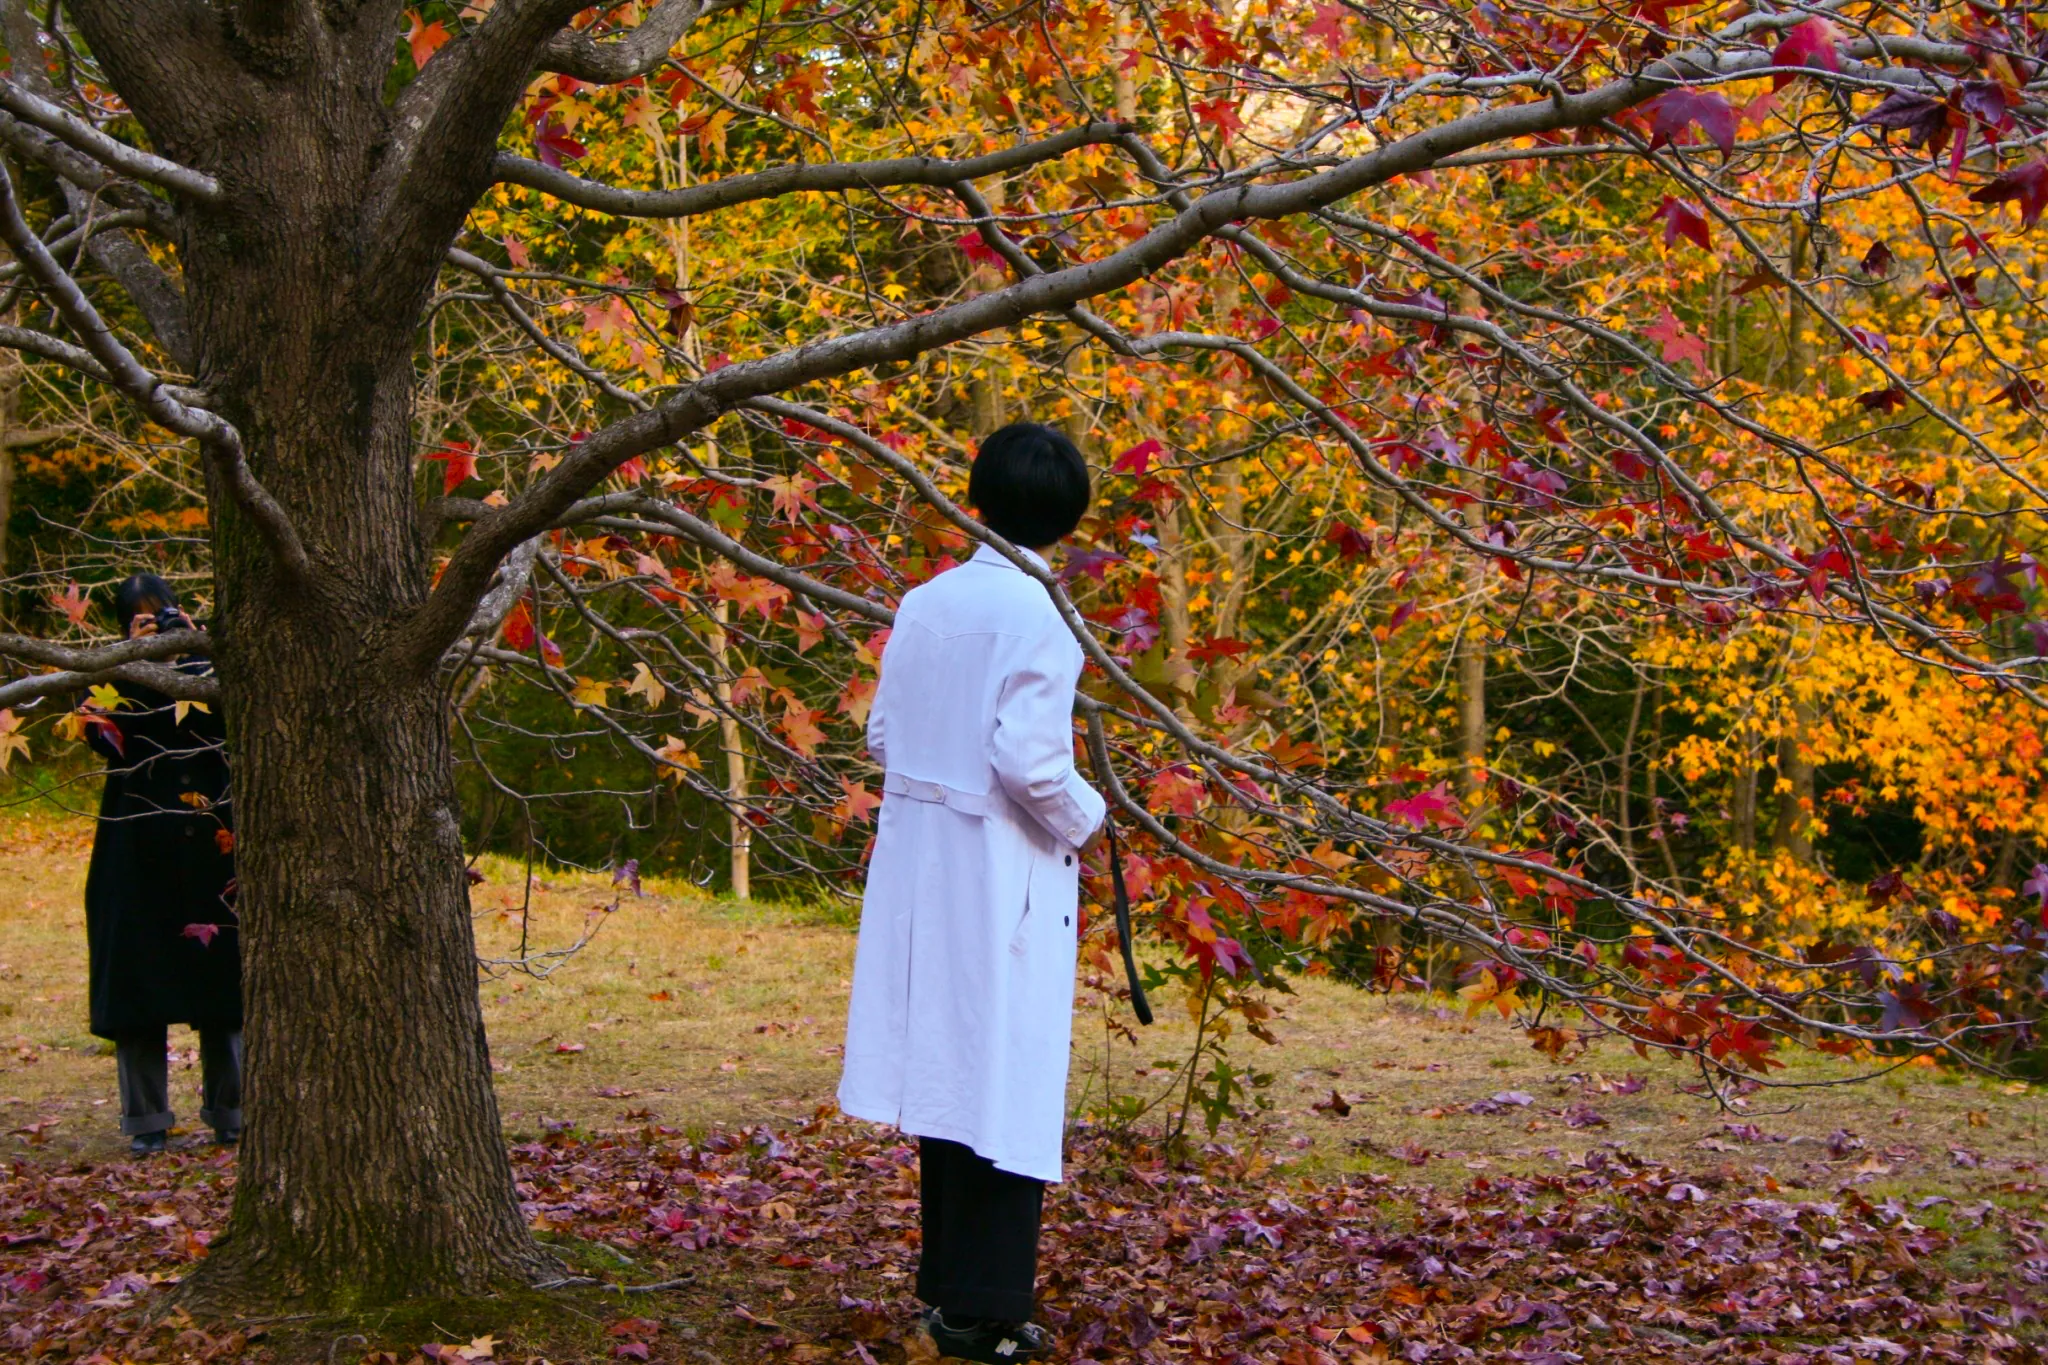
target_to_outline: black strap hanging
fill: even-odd
[[[1105,813],[1108,852],[1114,896],[1115,917],[1133,1008],[1141,1026],[1153,1023],[1153,1014],[1141,983],[1134,955],[1130,908],[1122,867],[1120,849],[1114,821]]]

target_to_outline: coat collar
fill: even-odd
[[[971,562],[990,564],[998,567],[1015,571],[1017,567],[1014,563],[990,545],[983,543],[978,546],[971,558]],[[1018,547],[1021,554],[1044,571],[1050,572],[1050,566],[1044,557],[1025,547]]]

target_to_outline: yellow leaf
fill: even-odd
[[[665,765],[660,775],[679,787],[684,781],[684,770],[701,771],[701,761],[681,738],[665,734],[663,747],[655,752]]]
[[[596,707],[606,706],[611,683],[579,675],[571,692],[571,699],[575,704]]]
[[[128,704],[128,699],[121,694],[114,684],[100,684],[89,688],[90,702],[102,710],[111,711]]]
[[[179,700],[174,703],[174,723],[183,724],[188,713],[195,709],[203,713],[210,714],[210,708],[206,703],[186,700]]]
[[[665,698],[667,690],[644,661],[635,664],[634,678],[623,688],[625,694],[642,697],[650,710],[660,707]]]
[[[1471,1018],[1501,994],[1498,980],[1490,970],[1483,970],[1478,979],[1459,989],[1458,993],[1467,1003],[1467,1017]]]
[[[19,732],[22,723],[11,709],[0,710],[0,773],[7,770],[14,756],[18,754],[25,758],[30,754],[27,738]]]

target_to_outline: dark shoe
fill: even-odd
[[[241,1130],[237,1127],[215,1129],[214,1138],[216,1145],[227,1147],[235,1146],[240,1142]]]
[[[160,1154],[166,1151],[168,1142],[168,1130],[159,1130],[154,1132],[135,1135],[131,1138],[130,1149],[132,1154],[139,1157],[145,1157]]]
[[[1033,1323],[1011,1323],[994,1320],[972,1320],[956,1323],[946,1321],[939,1310],[934,1309],[927,1315],[926,1326],[941,1356],[994,1365],[1007,1365],[1011,1362],[1039,1360],[1050,1354],[1053,1344],[1052,1336],[1045,1328]]]

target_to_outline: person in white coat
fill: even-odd
[[[991,1363],[1042,1358],[1051,1337],[1032,1322],[1043,1183],[1060,1179],[1075,972],[1080,860],[1105,821],[1105,800],[1076,772],[1072,709],[1084,657],[1044,585],[986,544],[968,560],[905,594],[886,645],[868,724],[868,748],[886,776],[864,897],[838,1102],[845,1113],[919,1136],[923,1240],[916,1292],[931,1309],[925,1321],[942,1354]],[[1047,426],[1014,423],[984,440],[970,472],[969,498],[986,525],[1044,567],[1046,554],[1078,524],[1090,501],[1088,470],[1073,442]]]

